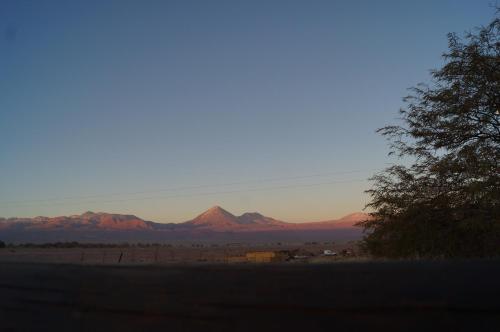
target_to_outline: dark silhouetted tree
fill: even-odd
[[[404,257],[483,257],[500,255],[500,89],[500,21],[497,10],[496,17],[489,25],[476,29],[460,38],[455,34],[448,34],[449,51],[444,54],[445,64],[441,69],[432,71],[432,83],[428,85],[419,85],[411,90],[411,95],[405,98],[406,107],[400,111],[402,124],[388,126],[377,130],[390,141],[391,153],[403,159],[406,165],[397,165],[390,167],[373,177],[373,187],[366,192],[372,197],[367,207],[372,209],[372,219],[361,223],[365,230],[364,247],[375,256]]]

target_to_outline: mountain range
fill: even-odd
[[[150,240],[161,241],[181,240],[246,239],[260,239],[288,237],[292,235],[300,237],[309,234],[314,238],[314,234],[321,235],[337,232],[360,236],[361,232],[359,228],[354,226],[357,222],[368,219],[368,215],[364,213],[354,213],[337,220],[318,222],[292,223],[278,220],[268,217],[256,212],[251,212],[236,216],[222,208],[218,206],[214,206],[191,220],[179,223],[160,223],[144,220],[136,216],[119,214],[86,212],[80,215],[53,217],[17,218],[0,218],[0,239],[17,242],[36,242],[52,240],[105,241],[116,241],[120,240],[135,241],[146,241]]]

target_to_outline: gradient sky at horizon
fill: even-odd
[[[441,54],[446,51],[448,31],[460,33],[491,21],[495,11],[490,1],[218,1],[4,1],[0,5],[0,216],[69,215],[88,210],[135,214],[146,219],[164,222],[176,222],[190,219],[212,205],[219,205],[236,214],[252,210],[286,221],[307,221],[331,219],[362,209],[368,199],[362,191],[369,188],[368,177],[391,162],[385,140],[374,132],[378,128],[394,121],[408,88],[429,79],[429,70],[443,65]]]

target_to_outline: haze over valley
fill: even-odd
[[[219,206],[214,206],[189,221],[178,223],[161,223],[145,220],[133,215],[88,212],[78,215],[51,217],[17,218],[0,218],[0,236],[3,240],[18,242],[23,240],[37,242],[49,241],[55,239],[71,241],[121,241],[128,240],[143,241],[152,240],[161,242],[181,239],[185,241],[235,240],[256,241],[287,239],[298,239],[334,237],[338,239],[350,240],[361,237],[361,229],[355,226],[356,223],[367,219],[368,215],[364,213],[353,213],[339,219],[316,222],[293,223],[277,220],[256,212],[249,212],[236,216]]]

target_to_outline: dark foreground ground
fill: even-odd
[[[422,331],[426,329],[454,331],[500,331],[500,261],[473,261],[469,262],[409,262],[309,264],[255,265],[131,266],[100,266],[10,263],[0,263],[0,330],[5,331],[252,331],[258,330],[289,331],[381,330]]]

